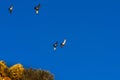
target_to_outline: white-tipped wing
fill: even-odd
[[[65,38],[62,44],[65,45],[66,44],[66,40]]]
[[[61,49],[66,43],[66,39],[64,39],[64,40],[61,44]]]

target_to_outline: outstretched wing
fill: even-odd
[[[63,44],[64,46],[66,43],[66,39],[64,39]]]
[[[40,8],[40,4],[38,4],[37,8],[38,6],[38,10]]]
[[[36,10],[39,10],[40,6],[40,4],[39,4],[33,8]]]
[[[66,43],[66,39],[64,39],[64,41],[59,45],[61,45],[61,49]]]

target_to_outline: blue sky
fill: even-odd
[[[24,67],[31,67],[35,68],[48,70],[55,75],[55,80],[120,80],[120,71],[120,36],[120,10],[119,1],[102,1],[90,0],[92,1],[86,0],[82,1],[76,0],[72,1],[68,0],[21,0],[17,1],[13,0],[5,1],[7,0],[2,0],[0,3],[0,59],[5,60],[8,64],[12,65],[13,64],[20,63],[24,65]],[[52,46],[54,42],[58,41],[59,43],[63,41],[64,38],[68,39],[66,44],[62,50],[59,46],[54,53]],[[37,16],[34,10],[34,6],[38,5],[40,2],[41,7]],[[12,3],[14,6],[13,13],[9,14],[8,8]]]

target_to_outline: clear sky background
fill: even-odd
[[[20,63],[24,65],[24,67],[30,68],[29,67],[48,70],[55,75],[55,80],[120,80],[120,8],[119,1],[91,0],[1,0],[0,3],[0,60],[4,60],[10,65],[17,64],[15,63]],[[57,41],[61,43],[65,37],[68,41],[62,50],[59,46],[55,52],[54,52],[52,47],[53,43]],[[34,6],[38,5],[40,2],[41,6],[38,16],[35,13]],[[14,6],[13,13],[9,14],[8,8],[12,3]]]

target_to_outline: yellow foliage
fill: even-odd
[[[0,80],[3,80],[1,76],[0,75]]]
[[[20,64],[16,64],[11,67],[9,69],[10,76],[12,80],[19,80],[22,76],[24,72],[24,69],[22,65]]]
[[[12,79],[8,77],[4,77],[3,80],[10,80]]]
[[[7,76],[8,67],[6,65],[4,61],[0,61],[0,76],[3,77]]]
[[[20,64],[16,64],[9,68],[7,67],[4,61],[0,61],[0,80],[54,80],[54,76],[50,74],[50,72],[43,70],[38,70],[30,68],[31,69],[24,69],[22,65]]]

